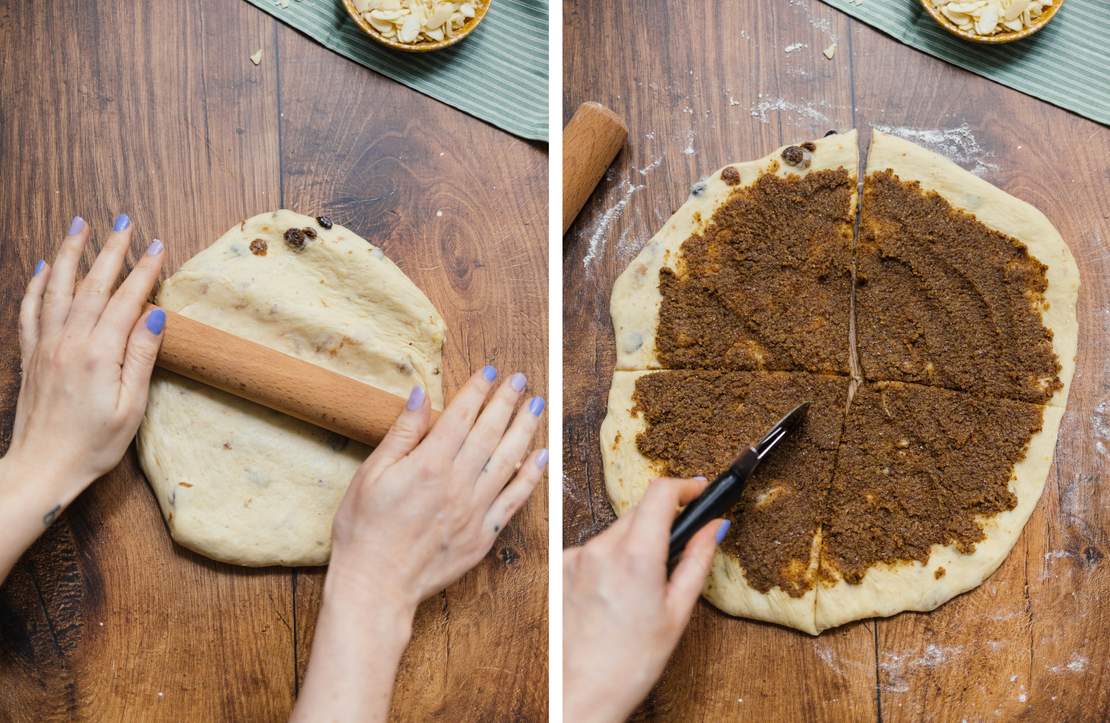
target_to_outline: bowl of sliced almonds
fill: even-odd
[[[353,20],[366,34],[383,45],[405,52],[426,52],[451,46],[469,35],[484,18],[492,0],[342,0]]]
[[[1036,33],[1055,17],[1064,0],[922,0],[923,6],[938,23],[949,32],[963,39],[978,43],[1001,44],[1016,41]]]

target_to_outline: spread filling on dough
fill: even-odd
[[[666,268],[661,270],[659,288],[662,295],[655,348],[663,368],[697,368],[756,369],[847,373],[848,298],[851,282],[852,196],[856,183],[846,170],[820,170],[803,175],[777,176],[771,170],[749,186],[738,189],[715,211],[702,230],[683,242],[678,273]]]
[[[846,377],[796,373],[698,371],[658,371],[638,378],[634,394],[635,410],[644,416],[648,428],[635,440],[642,455],[660,461],[660,474],[683,477],[702,475],[712,479],[794,407],[807,400],[812,402],[803,425],[755,471],[730,517],[733,523],[726,543],[726,550],[738,558],[750,585],[763,593],[777,586],[795,598],[814,587],[815,573],[810,564],[812,546],[819,519],[821,501],[827,494],[840,435],[848,384]]]
[[[855,162],[842,150],[837,165],[809,170],[822,141],[785,148],[764,160],[722,169],[712,204],[688,201],[660,232],[663,256],[653,240],[614,286],[614,319],[618,334],[654,323],[654,356],[624,357],[614,378],[602,440],[607,488],[619,512],[632,507],[651,475],[714,476],[796,403],[812,400],[806,432],[760,466],[732,515],[733,525],[714,563],[704,594],[727,613],[776,622],[813,633],[856,619],[931,608],[979,584],[1004,560],[1037,502],[1047,474],[1074,364],[1078,271],[1063,239],[1039,211],[912,143],[876,131],[872,140],[855,244],[852,233]],[[640,313],[636,302],[656,303],[652,313]],[[658,269],[657,287],[644,277],[645,270]],[[621,432],[635,434],[635,445],[621,440]]]
[[[1045,307],[1046,266],[1031,256],[1023,243],[985,226],[968,213],[954,208],[936,193],[924,193],[917,183],[905,183],[888,170],[865,177],[856,271],[857,342],[862,370],[866,379],[906,381],[985,395],[1045,404],[1061,386],[1060,365],[1053,350],[1051,331],[1042,324],[1041,310]]]
[[[962,553],[971,553],[984,536],[981,521],[1015,507],[1017,500],[1010,488],[1013,467],[1025,456],[1028,442],[1042,427],[1042,407],[1017,401],[983,398],[949,390],[893,382],[864,385],[857,389],[847,416],[835,474],[823,505],[821,578],[829,578],[834,570],[849,583],[859,583],[868,569],[877,564],[928,560],[932,545],[953,545]]]

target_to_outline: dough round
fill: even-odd
[[[285,209],[244,220],[186,263],[162,285],[157,302],[167,309],[405,397],[415,384],[424,386],[435,408],[442,408],[442,348],[445,336],[445,322],[425,296],[379,249],[339,224],[326,229],[314,219]],[[219,561],[251,566],[324,564],[329,558],[331,520],[351,477],[370,450],[358,443],[226,393],[157,369],[138,439],[139,458],[175,542]]]
[[[903,140],[876,132],[870,150],[867,172],[892,172],[901,182],[918,184],[922,194],[936,193],[955,209],[1014,241],[1044,267],[1044,293],[1027,295],[1049,337],[1059,367],[1055,389],[1040,405],[978,389],[904,385],[900,378],[864,378],[856,345],[860,310],[857,303],[844,344],[850,363],[842,378],[852,385],[840,449],[822,523],[813,532],[809,565],[801,571],[814,580],[812,587],[792,595],[780,588],[757,589],[727,545],[717,552],[705,591],[708,600],[730,614],[778,623],[812,633],[861,618],[892,615],[905,610],[928,611],[984,581],[1008,555],[1039,498],[1049,470],[1075,364],[1079,273],[1068,247],[1042,213],[943,158]],[[710,220],[735,191],[755,184],[760,175],[799,173],[778,163],[783,148],[761,160],[726,167],[704,182],[614,283],[610,306],[616,334],[617,362],[601,436],[606,488],[619,515],[638,503],[650,478],[669,473],[667,460],[645,457],[637,443],[648,424],[635,402],[637,380],[650,370],[665,369],[655,342],[661,331],[662,279],[687,274],[682,248],[685,241],[709,229]],[[900,505],[885,494],[883,475],[898,474],[900,455],[907,455],[918,465],[906,474],[930,475],[932,485],[959,481],[990,485],[1000,496],[1011,495],[1012,508],[967,520],[969,529],[980,529],[983,537],[973,544],[928,544],[927,532],[906,530],[906,542],[889,562],[867,563],[864,573],[852,572],[850,582],[827,553],[846,528],[830,509],[837,501],[852,500],[860,511],[863,532],[876,529],[882,505]],[[883,441],[864,456],[844,454],[844,445],[859,437],[852,412],[852,393],[866,383],[919,398],[941,395],[962,410],[1021,409],[1031,421],[1008,463],[995,468],[989,481],[974,463],[975,444],[959,445],[977,438],[974,428],[951,423],[945,429],[955,435],[949,467],[937,468],[904,440]],[[813,163],[801,173],[842,168],[855,177],[858,164],[855,131],[815,141],[811,146]],[[726,424],[729,416],[745,412],[743,403],[737,408],[705,410],[705,414]],[[869,488],[844,460],[852,458],[871,476]],[[726,370],[729,361],[698,360],[697,368]],[[741,236],[723,237],[723,243],[749,250]],[[688,437],[675,443],[704,448],[703,440]],[[793,374],[815,371],[800,364],[782,369]],[[850,306],[853,297],[846,287],[842,304]],[[700,339],[678,339],[689,347],[698,346]],[[898,482],[913,489],[913,476]],[[900,556],[918,544],[917,555]],[[700,473],[713,476],[721,469],[705,469]],[[869,403],[874,404],[875,392],[868,386]],[[717,292],[710,277],[704,288]],[[944,477],[953,469],[959,480]],[[756,366],[754,374],[769,374]]]

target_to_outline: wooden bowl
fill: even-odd
[[[379,43],[396,50],[404,52],[430,52],[451,46],[467,37],[478,25],[484,18],[493,0],[472,0],[475,7],[475,16],[467,20],[455,36],[441,41],[424,41],[413,43],[404,43],[387,38],[380,33],[366,20],[361,16],[354,4],[354,0],[343,0],[343,4],[353,20],[366,34]]]
[[[934,8],[931,0],[921,0],[923,6],[936,22],[942,26],[948,32],[967,41],[984,44],[1003,44],[1013,42],[1027,37],[1037,32],[1051,21],[1056,15],[1065,0],[1054,0],[1054,4],[1043,12],[1034,25],[1019,31],[1007,31],[988,36],[983,36],[962,30],[938,10]]]

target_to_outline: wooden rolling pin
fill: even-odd
[[[372,445],[380,441],[404,407],[406,400],[388,392],[188,318],[167,309],[164,336],[156,364],[165,369],[355,440]]]
[[[563,233],[565,234],[624,143],[627,137],[627,129],[622,120],[611,110],[595,102],[587,102],[580,106],[564,129],[563,144]]]

